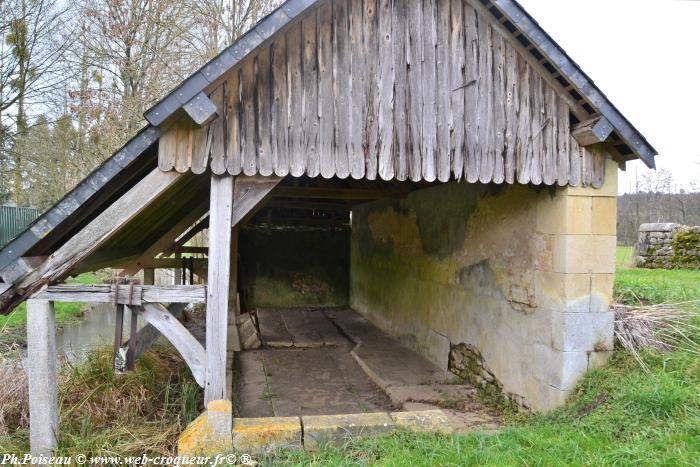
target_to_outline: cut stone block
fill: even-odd
[[[293,347],[293,342],[292,336],[287,329],[279,310],[258,310],[257,315],[263,342],[266,346],[273,347]]]
[[[614,331],[614,312],[609,311],[600,313],[554,313],[552,319],[552,347],[556,350],[568,352],[585,351],[604,351],[613,349]]]
[[[562,391],[567,391],[573,389],[578,381],[586,372],[588,368],[588,352],[565,352],[553,349],[547,346],[539,344],[534,345],[535,352],[533,360],[533,376],[537,379],[550,386]]]
[[[431,404],[439,406],[444,406],[452,404],[457,401],[461,401],[472,397],[476,391],[472,386],[466,385],[413,385],[409,386],[389,386],[386,391],[395,406],[402,406],[407,402],[418,402]]]
[[[304,449],[309,450],[315,450],[327,443],[335,445],[341,445],[354,437],[378,435],[392,431],[396,425],[388,413],[367,413],[365,414],[323,415],[315,416],[302,416],[302,422],[304,433]]]
[[[434,432],[438,433],[449,434],[453,432],[453,428],[450,424],[448,419],[442,410],[426,410],[423,411],[392,412],[391,416],[397,428],[415,432]]]
[[[600,273],[607,274],[615,272],[615,255],[617,239],[612,235],[605,236],[601,235],[558,235],[554,237],[553,252],[553,266],[554,272],[567,273]]]
[[[279,449],[290,450],[300,450],[302,446],[302,431],[300,417],[273,417],[269,418],[254,418],[234,419],[232,434],[234,451],[241,453],[256,454],[271,453]]]
[[[213,455],[230,453],[233,449],[230,431],[232,416],[232,407],[230,401],[222,400],[215,400],[208,403],[207,411],[191,422],[179,438],[177,451],[180,456]]]
[[[596,235],[617,235],[617,197],[596,197],[592,199],[592,233]]]

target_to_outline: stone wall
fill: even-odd
[[[535,410],[547,410],[561,405],[584,372],[603,363],[613,349],[613,315],[609,309],[612,292],[616,238],[616,166],[609,162],[604,188],[544,188],[454,183],[421,190],[400,201],[379,201],[354,208],[351,247],[350,300],[352,308],[441,366],[481,385],[494,384],[507,397]]]
[[[635,246],[635,263],[637,267],[670,269],[679,268],[700,268],[700,226],[691,227],[673,223],[648,223],[640,225],[638,240]]]
[[[349,228],[332,231],[310,228],[269,228],[258,227],[241,230],[239,240],[239,282],[241,298],[246,309],[252,309],[258,307],[281,308],[317,306],[344,306],[348,304],[350,238]]]

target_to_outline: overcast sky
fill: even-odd
[[[522,5],[583,69],[618,108],[658,151],[657,167],[671,170],[677,183],[686,188],[692,180],[700,181],[700,1],[690,0],[519,0]],[[620,192],[630,191],[637,172],[640,176],[646,168],[641,162],[627,163],[627,171],[620,173]]]

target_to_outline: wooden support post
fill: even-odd
[[[57,448],[58,416],[56,339],[55,334],[55,316],[53,303],[48,301],[34,300],[27,300],[28,379],[29,391],[30,432],[30,450],[33,455],[50,455]]]
[[[123,338],[123,327],[124,309],[124,305],[117,304],[115,312],[115,333],[114,342],[113,361],[113,365],[115,370],[123,371],[123,367],[122,369],[117,368],[117,363],[120,349],[122,344]]]
[[[229,393],[226,389],[226,376],[229,290],[230,282],[230,259],[231,237],[233,194],[233,177],[212,175],[211,182],[208,273],[206,327],[206,360],[205,383],[205,404],[211,401],[225,399]]]
[[[129,344],[127,353],[126,366],[127,371],[132,371],[135,367],[136,356],[137,336],[137,331],[138,315],[135,309],[127,307],[125,308],[131,311],[130,318],[130,333]]]
[[[182,285],[181,253],[176,253],[175,256],[177,265],[174,269],[174,285]]]

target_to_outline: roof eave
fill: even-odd
[[[503,15],[531,42],[538,48],[540,52],[549,58],[559,73],[566,78],[579,93],[603,116],[610,121],[619,136],[642,161],[650,168],[655,168],[655,162],[654,157],[659,154],[647,141],[644,137],[622,114],[596,85],[566,53],[539,25],[516,0],[491,0]]]
[[[145,112],[144,116],[151,125],[158,126],[162,124],[199,93],[216,81],[257,47],[300,15],[307,9],[317,3],[319,0],[288,0],[260,21],[230,46],[225,49],[217,56],[188,78],[151,108]]]

